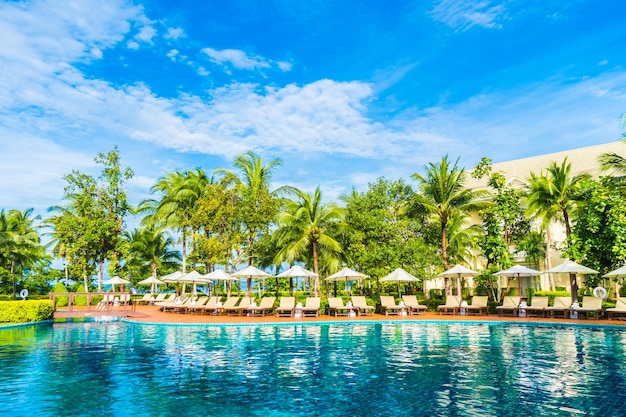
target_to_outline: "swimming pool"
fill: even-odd
[[[336,416],[348,415],[363,416],[626,416],[626,331],[612,328],[567,326],[461,324],[383,323],[228,327],[136,325],[122,322],[46,324],[0,330],[0,401],[9,415],[40,416]]]

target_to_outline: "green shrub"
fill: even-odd
[[[68,297],[66,296],[61,296],[56,298],[56,306],[59,307],[64,307],[68,305]],[[52,292],[57,292],[62,293],[69,292],[66,288],[61,282],[57,282],[54,286],[52,290]]]
[[[52,318],[53,313],[51,300],[22,300],[18,301],[14,301],[0,302],[0,323],[23,323],[47,320]]]
[[[571,298],[571,293],[567,291],[559,290],[555,291],[538,291],[533,294],[533,296],[548,296],[549,298],[549,305],[553,305],[554,299],[556,297],[566,296],[570,296]],[[531,302],[532,304],[532,299]]]

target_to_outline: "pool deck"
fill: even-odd
[[[620,319],[586,319],[546,318],[535,317],[529,318],[507,317],[500,317],[496,314],[463,316],[459,315],[441,315],[435,312],[430,312],[406,316],[375,314],[362,315],[355,317],[321,315],[317,317],[296,318],[290,317],[277,317],[273,315],[249,317],[245,316],[193,314],[187,314],[168,312],[161,312],[157,306],[143,305],[136,305],[133,310],[120,308],[112,308],[108,311],[102,311],[94,310],[88,311],[83,308],[77,307],[72,312],[64,311],[56,311],[53,318],[75,318],[82,317],[115,316],[125,317],[130,320],[144,323],[181,324],[237,324],[303,322],[321,322],[380,321],[388,320],[414,322],[435,320],[440,321],[466,321],[470,322],[483,321],[494,321],[526,323],[530,322],[539,323],[560,323],[571,324],[575,323],[582,324],[626,325],[626,320]]]

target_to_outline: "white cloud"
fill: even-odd
[[[152,44],[152,40],[153,38],[156,34],[156,30],[154,27],[150,26],[145,26],[140,29],[140,31],[135,35],[134,39],[141,42],[146,43]]]
[[[185,37],[186,35],[183,29],[179,27],[175,27],[177,28],[168,28],[166,33],[163,37],[168,40],[176,40],[180,38]]]
[[[498,29],[502,27],[501,21],[505,18],[505,8],[501,5],[494,5],[488,0],[477,1],[471,0],[440,0],[431,12],[433,18],[459,31],[465,31],[477,26],[492,29]]]
[[[228,64],[233,66],[234,68],[239,69],[252,70],[260,68],[269,68],[270,64],[263,58],[258,56],[248,56],[244,51],[232,49],[216,50],[208,47],[201,50],[208,56],[212,62],[222,65]]]
[[[176,61],[176,57],[179,55],[179,51],[175,49],[171,49],[173,50],[168,51],[167,56],[169,58],[173,61]]]
[[[248,55],[245,51],[233,49],[228,49],[218,50],[208,47],[202,49],[202,52],[207,55],[212,62],[226,67],[231,66],[236,69],[243,70],[256,70],[266,68],[270,68],[274,66],[278,67],[281,71],[286,72],[290,71],[293,65],[289,62],[283,61],[276,62],[257,55]]]
[[[136,42],[132,40],[129,40],[127,43],[127,47],[130,49],[134,50],[138,50],[140,46],[139,43]]]

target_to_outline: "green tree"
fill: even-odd
[[[342,196],[346,209],[345,222],[346,226],[342,241],[347,264],[370,276],[375,288],[379,288],[378,279],[400,267],[423,279],[428,279],[434,276],[434,266],[440,266],[437,250],[438,232],[427,219],[427,213],[420,210],[412,204],[416,195],[411,187],[402,180],[390,181],[380,177],[376,182],[370,183],[366,192],[359,193],[354,190],[350,193]]]
[[[160,178],[149,192],[160,195],[158,199],[150,199],[142,201],[139,207],[139,213],[143,213],[142,225],[169,229],[176,233],[180,233],[180,237],[182,257],[182,269],[185,274],[187,267],[187,248],[189,237],[194,234],[193,225],[197,201],[203,194],[210,181],[203,169],[197,169],[183,172],[179,171],[170,172]]]
[[[3,210],[0,211],[0,266],[7,270],[12,279],[12,290],[13,298],[16,298],[17,286],[22,274],[30,268],[35,266],[38,262],[46,260],[45,250],[40,241],[40,237],[38,232],[39,226],[34,223],[41,218],[39,216],[31,217],[34,209],[28,209],[23,211],[15,210],[11,210],[7,213]],[[6,288],[4,282],[2,288]],[[20,278],[16,277],[20,273]]]
[[[129,243],[129,266],[137,271],[142,277],[149,273],[153,278],[157,278],[158,271],[170,271],[178,268],[179,262],[181,257],[179,252],[173,248],[174,243],[174,239],[164,234],[163,231],[150,227],[143,227],[124,234]]]
[[[412,178],[418,181],[418,190],[415,201],[417,205],[422,207],[436,218],[440,226],[440,249],[444,270],[449,268],[447,225],[451,216],[457,213],[469,212],[475,205],[478,194],[470,189],[465,188],[466,171],[458,166],[458,160],[451,164],[446,154],[439,163],[429,163],[424,167],[425,171],[424,175],[416,173],[412,174]],[[446,279],[446,292],[451,293],[448,281]]]
[[[580,193],[586,204],[578,206],[577,215],[577,220],[569,237],[566,254],[572,258],[585,260],[585,265],[600,271],[608,272],[622,265],[626,259],[626,208],[624,201],[626,194],[626,187],[623,181],[610,177],[604,177],[599,180],[586,179],[580,186]],[[599,283],[597,276],[585,276],[586,283],[593,284]]]
[[[226,176],[225,181],[231,180],[235,183],[238,199],[238,206],[237,215],[245,231],[246,239],[246,251],[248,259],[248,265],[252,265],[254,260],[254,241],[262,234],[268,232],[268,228],[278,212],[279,203],[275,192],[270,191],[270,182],[275,169],[283,164],[280,159],[274,159],[264,166],[262,157],[251,150],[236,157],[233,163],[239,174],[221,168],[215,171]]]
[[[327,258],[341,258],[342,248],[338,241],[344,227],[343,218],[343,209],[332,203],[323,203],[321,191],[318,187],[313,194],[308,194],[295,188],[290,187],[283,189],[285,193],[294,199],[286,199],[284,210],[278,214],[276,235],[279,248],[277,257],[288,262],[312,260],[314,272],[319,275],[315,278],[314,289],[314,294],[318,296],[320,289],[320,282],[319,278],[320,270],[319,259],[321,254]]]
[[[581,183],[589,178],[588,174],[571,175],[571,166],[566,157],[560,165],[555,162],[551,163],[545,173],[537,174],[531,173],[529,184],[527,203],[529,213],[534,217],[541,219],[544,226],[549,227],[550,222],[557,221],[564,224],[567,238],[572,234],[572,217],[576,212],[577,207],[584,202],[579,192]],[[572,303],[577,299],[577,291],[576,274],[570,274],[570,282],[572,291]]]

